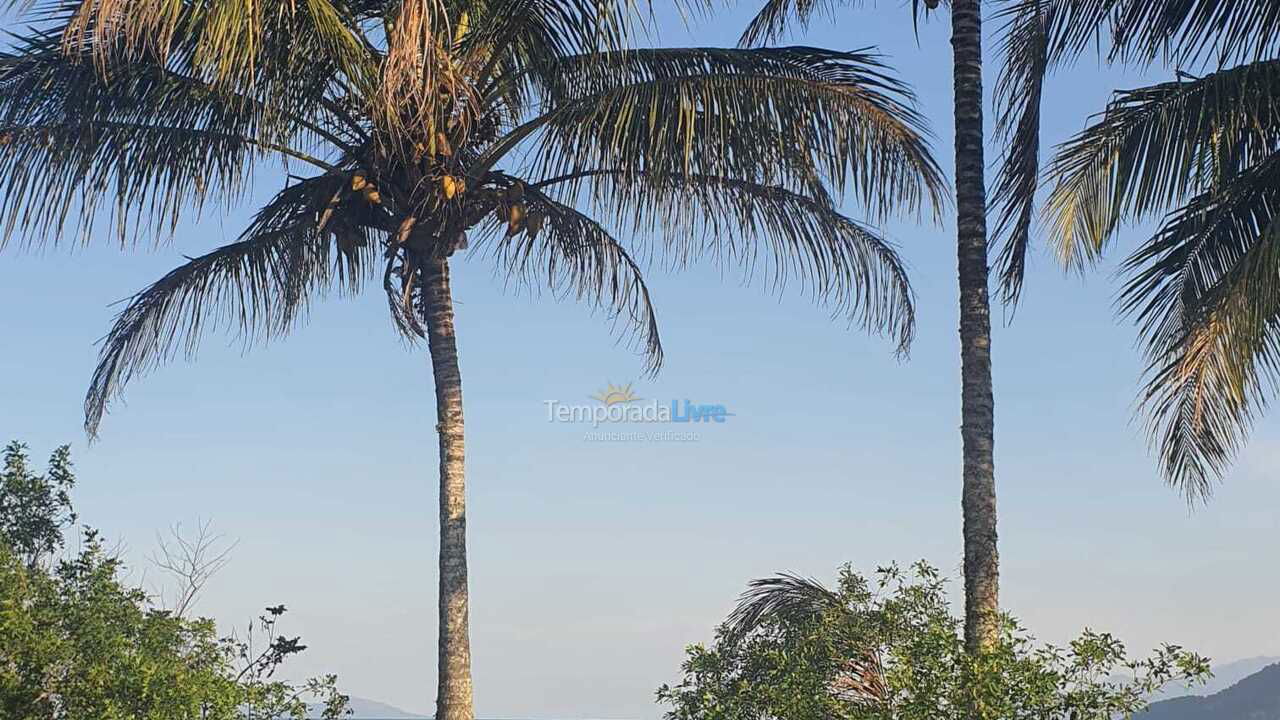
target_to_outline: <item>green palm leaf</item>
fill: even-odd
[[[704,48],[642,50],[584,56],[575,63],[560,63],[556,80],[545,88],[552,110],[512,131],[491,153],[497,157],[536,133],[530,154],[538,175],[551,176],[571,173],[586,167],[621,167],[667,175],[726,176],[779,185],[810,194],[821,189],[825,179],[841,191],[847,182],[865,206],[878,216],[902,210],[914,212],[927,205],[935,210],[943,204],[945,183],[922,138],[928,133],[907,87],[888,75],[876,55],[863,52],[843,53],[812,48],[794,47],[744,50]]]
[[[193,358],[204,335],[209,330],[231,329],[249,342],[272,339],[284,335],[305,316],[311,302],[334,290],[344,295],[357,294],[372,274],[379,257],[375,240],[380,230],[359,223],[353,212],[343,213],[351,217],[329,217],[324,227],[318,221],[348,180],[341,176],[324,176],[295,184],[280,193],[260,211],[240,240],[188,261],[128,300],[106,338],[86,401],[86,431],[95,436],[109,402],[120,395],[126,383],[181,353]]]
[[[251,98],[211,89],[206,83],[162,66],[144,62],[128,63],[105,77],[81,54],[65,56],[53,34],[36,34],[21,39],[13,51],[0,54],[0,205],[5,213],[5,239],[14,235],[56,241],[68,228],[68,220],[87,239],[100,212],[110,212],[122,243],[131,228],[135,235],[145,229],[159,236],[171,231],[185,211],[198,210],[208,197],[229,203],[237,200],[255,164],[268,156],[330,169],[330,164],[311,153],[332,155],[346,145],[341,135],[351,133],[320,105],[313,108],[313,117],[296,117]]]
[[[1280,134],[1280,60],[1245,65],[1191,80],[1174,82],[1121,93],[1109,106],[1104,118],[1062,147],[1049,168],[1049,177],[1056,183],[1047,208],[1058,255],[1065,265],[1078,267],[1099,256],[1123,218],[1140,219],[1162,211],[1268,157]]]
[[[510,233],[508,223],[498,223],[484,231],[476,250],[491,255],[507,278],[518,287],[535,288],[544,287],[558,297],[566,297],[603,309],[624,334],[633,338],[637,347],[646,355],[646,370],[654,374],[661,367],[663,354],[656,313],[640,267],[623,245],[600,224],[577,209],[546,194],[535,186],[527,190],[524,202],[529,218],[537,218],[538,228],[522,232]]]
[[[61,44],[68,53],[90,52],[101,69],[141,61],[155,62],[180,68],[186,74],[206,80],[213,87],[246,95],[269,84],[282,91],[304,85],[304,77],[322,77],[339,73],[365,87],[376,80],[377,54],[352,21],[371,16],[377,4],[361,0],[241,0],[74,0],[53,3],[50,15],[58,21]],[[277,102],[288,103],[287,96]]]
[[[1275,0],[1236,0],[1228,3],[1217,0],[1112,0],[1115,54],[1119,56],[1135,56],[1150,60],[1169,54],[1178,62],[1187,62],[1202,58],[1215,63],[1257,59],[1272,56],[1280,49],[1280,3]]]
[[[1036,193],[1040,182],[1040,112],[1044,81],[1051,66],[1050,42],[1055,30],[1061,26],[1056,5],[1048,0],[1030,0],[1003,9],[998,15],[1003,21],[998,50],[1004,60],[995,87],[994,103],[996,110],[994,135],[1004,149],[991,200],[997,214],[992,240],[1002,247],[995,263],[999,273],[1002,298],[1007,305],[1015,306],[1021,294],[1035,208]]]
[[[1003,61],[996,87],[996,136],[1004,148],[992,202],[999,209],[994,238],[1002,246],[998,263],[1005,302],[1015,305],[1021,292],[1027,251],[1030,245],[1040,171],[1039,150],[1040,109],[1044,82],[1053,69],[1064,67],[1105,42],[1110,44],[1104,51],[1110,61],[1136,60],[1145,64],[1164,57],[1177,64],[1204,65],[1217,69],[1230,62],[1253,61],[1274,56],[1280,48],[1280,3],[1275,0],[1246,0],[1239,2],[1205,0],[1004,0],[997,14],[1002,21],[1001,50]],[[1089,218],[1084,210],[1081,221],[1098,229],[1106,225],[1105,217]],[[1080,258],[1068,255],[1073,263]]]
[[[744,47],[758,45],[780,39],[791,27],[793,18],[802,30],[807,27],[815,13],[833,14],[840,7],[860,7],[863,0],[767,0],[761,9],[751,21],[739,40],[739,44]],[[911,0],[913,24],[918,25],[921,18],[940,5],[950,5],[950,0]]]
[[[727,625],[731,632],[738,635],[748,635],[765,623],[780,621],[797,623],[829,613],[846,611],[845,603],[839,594],[827,588],[817,580],[786,573],[776,576],[756,579],[749,582],[747,590],[743,592],[736,607],[727,620]]]
[[[763,277],[768,285],[781,292],[792,281],[798,281],[805,293],[867,330],[887,334],[897,342],[898,352],[906,353],[914,334],[914,300],[903,262],[892,245],[870,229],[838,213],[828,199],[816,200],[784,188],[713,175],[667,174],[606,169],[571,174],[536,184],[568,198],[585,196],[610,223],[640,238],[654,238],[670,264],[679,267],[708,258],[726,269],[738,267]]]
[[[1152,240],[1134,253],[1125,266],[1134,274],[1122,296],[1123,307],[1139,321],[1149,363],[1142,410],[1147,414],[1153,443],[1158,447],[1165,477],[1193,500],[1208,498],[1215,480],[1227,472],[1257,413],[1266,407],[1280,380],[1280,220],[1275,213],[1280,201],[1280,157],[1274,157],[1197,197],[1177,212]]]
[[[1168,214],[1159,233],[1132,255],[1124,267],[1132,276],[1122,295],[1122,309],[1136,317],[1149,360],[1142,409],[1167,479],[1193,500],[1206,497],[1241,447],[1252,421],[1274,393],[1277,296],[1274,216],[1277,148],[1280,141],[1280,61],[1274,60],[1280,4],[1271,0],[1224,3],[1205,0],[1013,0],[1005,4],[1005,67],[997,86],[997,129],[1009,146],[996,187],[1004,246],[1001,258],[1005,299],[1017,301],[1040,172],[1038,150],[1040,100],[1046,75],[1106,39],[1108,59],[1149,62],[1159,57],[1211,68],[1203,78],[1181,74],[1178,81],[1118,93],[1099,120],[1059,149],[1044,175],[1053,186],[1045,210],[1051,242],[1065,267],[1082,269],[1100,257],[1123,224]]]

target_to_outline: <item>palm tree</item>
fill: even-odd
[[[910,92],[869,52],[835,52],[808,47],[632,49],[633,7],[628,3],[567,0],[263,0],[253,4],[232,0],[51,0],[0,61],[0,193],[7,233],[29,244],[71,236],[87,241],[106,228],[123,244],[145,236],[165,240],[205,203],[238,203],[250,178],[274,169],[284,187],[264,204],[236,241],[190,259],[130,299],[107,336],[86,402],[86,429],[95,435],[107,406],[129,381],[180,352],[193,354],[205,330],[222,329],[265,340],[284,335],[304,318],[310,303],[330,293],[350,297],[380,280],[395,327],[409,339],[426,338],[435,386],[440,465],[439,720],[473,718],[468,621],[463,405],[449,270],[464,258],[492,263],[519,284],[539,284],[610,311],[656,372],[663,358],[657,322],[634,250],[655,250],[678,266],[704,258],[756,267],[776,285],[798,275],[814,295],[868,329],[888,334],[905,351],[914,329],[911,290],[896,252],[869,228],[838,213],[828,188],[854,191],[873,215],[938,207],[944,183],[925,143]]]
[[[994,408],[991,361],[991,337],[983,111],[982,60],[982,13],[979,0],[949,0],[952,20],[957,217],[957,238],[962,376],[962,421],[963,458],[962,497],[966,607],[965,645],[975,653],[995,640],[998,627],[999,570],[994,459]],[[773,39],[785,31],[789,15],[805,24],[820,3],[802,0],[768,0],[741,37],[744,47]],[[941,0],[912,0],[914,19],[938,7]]]
[[[1050,242],[1065,268],[1082,269],[1100,258],[1126,222],[1160,219],[1160,228],[1123,263],[1128,277],[1120,298],[1120,310],[1135,319],[1144,344],[1147,367],[1140,404],[1166,480],[1193,502],[1206,499],[1246,440],[1251,421],[1264,410],[1280,378],[1280,185],[1280,3],[1270,0],[1143,2],[1136,0],[1020,0],[1009,12],[1033,40],[1018,48],[1013,95],[1034,99],[1013,112],[1022,126],[1038,132],[1039,90],[1046,67],[1069,61],[1090,48],[1099,34],[1109,40],[1108,60],[1148,64],[1165,57],[1183,69],[1172,82],[1117,93],[1100,118],[1058,149],[1043,178],[1052,188],[1045,211]],[[1039,180],[1034,162],[1009,198],[1022,206],[1024,248]]]

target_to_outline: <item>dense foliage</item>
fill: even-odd
[[[68,490],[74,482],[68,447],[57,449],[44,476],[32,473],[24,446],[14,443],[6,449],[5,472],[0,490],[0,717],[28,720],[250,720],[254,718],[304,717],[306,699],[316,699],[325,706],[326,717],[339,718],[347,700],[336,691],[333,676],[296,684],[274,680],[273,673],[287,657],[304,649],[297,639],[277,635],[276,628],[284,607],[269,608],[245,638],[221,637],[211,619],[189,619],[156,605],[144,590],[129,586],[122,577],[123,563],[106,548],[98,533],[86,528],[79,549],[57,560],[49,554],[66,543],[61,529],[74,521]]]
[[[69,493],[74,484],[74,477],[71,470],[69,446],[59,447],[51,456],[46,474],[37,475],[29,468],[26,446],[16,441],[5,446],[3,457],[3,469],[0,473],[0,540],[30,566],[34,566],[47,556],[63,546],[63,528],[75,523],[76,516],[72,509]]]
[[[1147,694],[1173,679],[1198,680],[1208,672],[1207,660],[1175,646],[1165,646],[1145,660],[1129,660],[1123,644],[1108,634],[1086,631],[1066,648],[1040,645],[1011,618],[1005,617],[997,644],[978,658],[965,653],[960,620],[951,613],[944,580],[936,570],[920,562],[909,571],[887,566],[868,578],[844,567],[834,590],[810,580],[788,575],[753,581],[737,609],[717,631],[713,645],[689,647],[680,683],[660,687],[657,699],[669,706],[668,720],[807,720],[814,719],[973,720],[969,709],[976,708],[982,718],[1053,720],[1113,720],[1143,709]]]

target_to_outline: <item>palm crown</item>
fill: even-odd
[[[329,293],[353,294],[380,280],[396,327],[409,338],[427,337],[436,387],[441,487],[439,720],[473,718],[469,651],[462,400],[449,275],[450,261],[464,247],[521,283],[538,284],[605,307],[628,329],[656,371],[662,355],[655,316],[636,256],[657,256],[676,266],[704,257],[758,271],[777,287],[798,276],[807,290],[863,326],[890,334],[905,351],[914,328],[910,288],[896,252],[872,231],[836,211],[836,198],[850,192],[873,216],[938,207],[943,184],[908,92],[871,54],[799,47],[752,49],[636,49],[630,42],[642,29],[633,5],[614,0],[49,0],[33,12],[33,25],[0,60],[0,198],[8,236],[38,242],[114,229],[120,242],[171,235],[182,218],[205,203],[235,203],[270,163],[283,161],[282,184],[236,241],[191,259],[130,299],[106,339],[86,404],[86,427],[95,433],[107,404],[131,378],[180,351],[193,352],[207,326],[226,326],[252,337],[279,337],[301,319],[312,301]]]
[[[813,290],[869,327],[889,331],[906,347],[913,317],[907,283],[895,252],[867,228],[838,214],[826,187],[850,187],[874,213],[937,202],[941,180],[924,144],[908,93],[869,53],[813,49],[626,49],[625,6],[525,0],[426,7],[434,56],[418,53],[419,78],[434,85],[388,103],[389,84],[405,82],[393,72],[398,36],[413,3],[294,1],[250,4],[218,2],[57,3],[2,61],[3,197],[8,229],[47,239],[49,228],[102,231],[93,221],[106,210],[122,240],[170,230],[183,214],[209,200],[236,201],[254,169],[273,157],[314,172],[295,177],[261,209],[239,240],[188,262],[133,298],[109,336],[87,409],[89,429],[95,429],[105,403],[131,375],[194,339],[208,320],[230,320],[242,331],[274,336],[288,329],[314,297],[334,289],[350,293],[381,276],[398,328],[420,334],[416,279],[424,262],[472,245],[524,280],[542,282],[607,305],[625,318],[657,367],[662,350],[639,266],[607,226],[629,228],[634,236],[658,235],[662,252],[680,262],[708,254],[750,264],[764,245],[774,280],[801,270]]]

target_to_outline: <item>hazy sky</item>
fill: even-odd
[[[571,303],[509,294],[481,261],[464,262],[454,273],[467,415],[473,651],[478,714],[490,718],[653,718],[655,686],[676,679],[684,645],[707,639],[748,579],[784,569],[827,579],[846,560],[862,567],[925,558],[958,576],[960,553],[957,315],[953,223],[940,228],[896,223],[885,228],[909,262],[919,301],[919,334],[909,362],[895,361],[888,342],[847,330],[795,293],[779,298],[708,268],[649,275],[668,352],[658,380],[641,379],[642,361],[612,340],[605,319]],[[157,530],[205,517],[238,543],[232,564],[214,581],[199,608],[225,623],[242,623],[267,604],[288,604],[290,627],[310,645],[293,672],[337,672],[347,691],[430,714],[435,694],[436,464],[433,399],[426,357],[395,339],[380,294],[323,304],[290,340],[244,353],[236,342],[212,336],[195,365],[178,362],[136,383],[105,422],[100,442],[87,447],[81,428],[81,402],[101,338],[119,301],[181,261],[235,236],[251,207],[185,227],[177,245],[135,255],[104,249],[0,256],[0,439],[24,438],[41,460],[58,443],[74,444],[83,519],[124,542],[140,579]],[[1211,505],[1193,513],[1159,481],[1132,413],[1139,368],[1132,327],[1113,316],[1114,274],[1065,278],[1040,250],[1015,324],[996,331],[994,354],[1004,604],[1044,639],[1062,643],[1084,626],[1115,632],[1140,651],[1162,641],[1179,642],[1221,660],[1280,652],[1276,618],[1280,421],[1267,419]],[[879,45],[916,88],[937,133],[938,158],[950,169],[950,48],[947,22],[925,25],[916,46],[907,9],[889,0],[816,23],[801,42],[843,48]],[[587,443],[581,427],[547,423],[545,401],[583,402],[609,382],[633,382],[640,397],[723,403],[736,415],[687,444]],[[1103,105],[1109,88],[1143,80],[1089,63],[1053,79],[1045,115],[1048,140],[1061,141]],[[746,7],[685,28],[673,20],[662,22],[664,44],[731,44],[748,16]],[[264,175],[258,194],[280,187]]]

